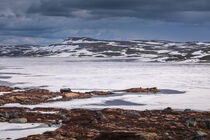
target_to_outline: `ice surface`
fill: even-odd
[[[136,110],[155,109],[163,109],[169,106],[175,109],[181,109],[181,110],[189,108],[194,110],[205,111],[210,111],[209,102],[209,97],[208,90],[196,90],[197,93],[173,94],[153,94],[147,95],[135,94],[127,93],[129,94],[120,95],[100,96],[98,96],[86,99],[76,99],[69,101],[63,101],[48,103],[44,103],[37,105],[28,105],[12,104],[8,104],[3,107],[26,107],[30,108],[41,107],[50,107],[61,108],[70,109],[79,108],[94,109],[115,108],[119,108]],[[130,103],[128,104],[115,104],[120,101]],[[111,101],[113,102],[113,104],[107,103]],[[136,105],[131,105],[133,104],[138,104]]]
[[[52,107],[75,108],[81,108],[100,109],[108,107],[143,110],[146,109],[161,109],[170,106],[177,109],[182,109],[189,108],[197,110],[210,110],[210,102],[209,104],[210,96],[210,64],[198,64],[190,63],[186,64],[180,63],[143,63],[135,59],[123,59],[77,58],[0,58],[0,67],[5,66],[8,68],[0,70],[0,72],[11,72],[22,73],[22,75],[17,75],[13,76],[9,79],[3,79],[7,82],[17,83],[13,86],[26,87],[37,87],[45,85],[48,90],[59,91],[60,88],[68,87],[76,91],[104,90],[125,89],[135,87],[157,87],[160,89],[169,89],[187,92],[183,94],[153,94],[149,95],[129,94],[118,94],[110,96],[98,96],[88,99],[82,99],[60,102],[42,104],[35,106],[26,106],[29,107]],[[108,101],[119,102],[119,101],[131,103],[128,105],[110,104]],[[16,104],[9,104],[8,106],[16,106]],[[140,105],[132,105],[132,103],[138,104]]]
[[[26,137],[30,135],[39,134],[41,134],[47,131],[53,131],[59,127],[51,126],[53,127],[48,127],[48,125],[36,123],[26,123],[22,124],[14,123],[0,122],[0,140],[4,140],[8,138],[13,139],[11,140],[16,139]]]

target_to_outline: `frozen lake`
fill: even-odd
[[[50,103],[33,106],[26,106],[29,107],[35,107],[39,106],[44,107],[83,108],[98,109],[109,107],[141,110],[148,109],[161,109],[169,106],[178,109],[182,109],[189,108],[199,110],[210,110],[210,64],[197,64],[165,63],[151,63],[141,62],[136,59],[115,59],[93,58],[0,58],[0,84],[22,87],[40,87],[56,91],[64,87],[68,87],[74,90],[79,91],[102,90],[125,89],[135,87],[155,87],[162,89],[162,93],[158,94],[145,95],[135,94],[117,94],[110,96],[98,96],[88,99],[84,99],[61,102]],[[6,105],[10,107],[14,105]]]

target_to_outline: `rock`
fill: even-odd
[[[132,113],[137,116],[139,116],[141,115],[137,112]]]
[[[13,90],[13,88],[5,86],[0,86],[0,92],[9,92]]]
[[[165,108],[163,111],[166,112],[171,112],[172,110],[172,108],[170,107]]]
[[[3,113],[0,113],[0,117],[3,117]]]
[[[25,118],[15,118],[17,119],[13,119],[9,120],[9,123],[27,123],[27,119]]]
[[[210,121],[206,121],[207,128],[210,129]]]
[[[20,112],[23,112],[21,113],[25,112],[25,109],[24,108],[20,108]]]
[[[140,116],[140,114],[136,111],[130,111],[132,112],[127,112],[128,115],[135,116]]]
[[[181,114],[180,117],[183,117],[181,118],[185,117],[185,114]]]
[[[108,120],[103,114],[101,111],[97,111],[96,113],[96,117],[100,120],[103,121]]]
[[[78,98],[82,95],[80,93],[72,92],[68,93],[67,93],[63,96],[66,98],[72,99],[77,98]]]
[[[59,121],[54,120],[50,120],[48,124],[49,127],[52,127],[54,125],[60,124]]]
[[[54,131],[47,131],[49,132],[44,132],[46,133],[53,137],[54,137],[58,134]]]
[[[136,133],[137,136],[141,136],[139,137],[146,140],[152,140],[157,138],[159,136],[155,133],[145,132],[140,132]]]
[[[49,138],[46,140],[57,140],[54,138]]]
[[[93,121],[92,119],[91,124],[97,124],[98,122],[96,119],[94,120]]]
[[[57,124],[58,122],[58,124],[62,124],[62,120],[58,120]]]
[[[191,112],[193,110],[189,109],[185,109],[184,112]]]
[[[169,133],[165,132],[167,133],[164,133],[164,135],[169,136]]]
[[[155,87],[151,88],[143,88],[139,87],[141,88],[133,88],[122,90],[117,90],[114,92],[133,92],[138,93],[145,92],[149,93],[148,92],[156,93],[161,91],[159,90]]]
[[[106,95],[115,94],[112,92],[106,91],[108,92],[102,91],[90,91],[92,92],[88,92],[96,95]]]
[[[12,118],[16,116],[17,114],[17,113],[11,110],[11,111],[8,112],[9,117],[13,117]]]
[[[9,116],[8,112],[4,112],[0,115],[3,116],[5,118],[9,118]]]
[[[186,126],[189,127],[195,127],[197,123],[196,122],[195,120],[187,120],[185,123]]]
[[[42,119],[41,118],[37,118],[37,121],[41,121]]]
[[[50,122],[48,124],[49,127],[52,127],[53,124]]]
[[[64,93],[63,98],[66,99],[78,99],[85,98],[89,98],[93,95],[89,94],[85,93],[87,94],[83,93],[77,92],[71,92],[69,93]]]
[[[22,89],[18,87],[14,87],[15,90],[20,90]]]
[[[103,115],[99,117],[99,120],[104,121],[109,120]]]
[[[6,118],[2,117],[0,117],[1,122],[2,121],[6,121]]]
[[[52,120],[50,121],[52,124],[56,124],[56,120]]]
[[[97,117],[102,115],[104,114],[100,111],[96,111],[96,115],[94,116],[98,116]]]
[[[208,137],[208,134],[199,130],[195,132],[195,136],[194,140],[206,140],[204,139],[207,135]]]
[[[64,89],[60,89],[61,94],[62,93],[67,92],[72,92],[70,88],[62,88]]]
[[[67,120],[66,114],[65,116],[63,113],[60,117],[60,119],[65,120]]]

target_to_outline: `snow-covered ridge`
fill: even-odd
[[[22,45],[10,46],[0,46],[0,57],[28,57],[26,56],[33,57],[68,57],[136,57],[143,61],[164,62],[172,61],[185,62],[210,62],[210,42],[173,42],[169,41],[147,40],[123,41],[103,40],[99,40],[90,38],[82,37],[69,37],[62,42],[58,44],[54,44],[47,46]]]

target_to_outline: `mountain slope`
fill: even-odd
[[[206,62],[210,62],[210,42],[203,43],[197,42],[180,42],[162,41],[152,40],[148,41],[146,40],[124,41],[95,40],[97,39],[81,37],[70,37],[59,44],[54,44],[47,46],[35,46],[31,45],[11,46],[0,46],[0,56],[12,57],[37,56],[41,57],[45,56],[56,57],[67,57],[71,56],[78,57],[125,57],[123,58],[132,57],[136,57],[143,61],[153,61],[162,62],[175,61]]]

